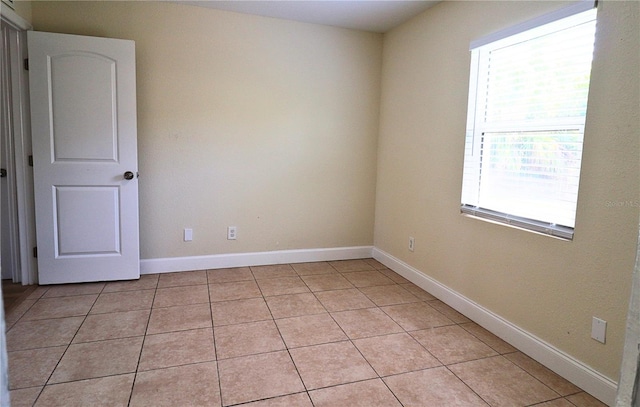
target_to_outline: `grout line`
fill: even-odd
[[[137,362],[133,380],[131,386],[130,392],[129,394],[128,405],[130,405],[132,400],[133,392],[138,375],[143,350],[146,342],[147,334],[149,328],[152,312],[153,314],[153,305],[157,291],[157,289],[159,282],[159,276],[156,282],[156,286],[154,289],[154,293],[153,297],[151,301],[151,307],[149,310],[149,315],[147,319],[145,330],[142,343],[140,349],[138,356],[138,360]]]
[[[405,286],[413,283],[402,282],[396,281],[374,266],[368,263],[375,270],[355,270],[339,271],[335,265],[328,262],[317,262],[320,263],[327,263],[330,267],[336,271],[339,276],[346,279],[345,274],[355,273],[369,271],[376,271],[391,280],[393,284],[386,284],[358,287],[334,289],[318,291],[313,291],[294,267],[290,264],[288,265],[295,273],[312,295],[315,300],[320,304],[324,312],[299,315],[275,319],[272,308],[266,298],[273,298],[303,294],[307,294],[307,292],[303,293],[281,294],[274,296],[265,296],[263,291],[259,284],[251,267],[248,267],[252,277],[251,280],[234,281],[218,283],[210,281],[208,270],[205,270],[208,300],[208,312],[211,324],[213,344],[215,355],[216,370],[218,377],[218,392],[221,404],[223,403],[222,396],[220,365],[221,361],[237,358],[278,352],[282,352],[286,350],[299,378],[305,390],[301,392],[291,393],[283,395],[264,398],[259,400],[268,400],[291,395],[304,393],[312,404],[313,404],[310,394],[311,391],[330,388],[378,379],[382,381],[386,387],[402,406],[402,403],[397,396],[386,383],[385,378],[411,373],[443,367],[453,375],[482,400],[487,402],[463,380],[452,371],[450,367],[474,361],[498,357],[502,357],[558,395],[558,397],[532,405],[538,405],[549,401],[561,399],[568,401],[567,397],[577,394],[582,393],[582,388],[575,393],[567,395],[562,395],[539,379],[523,367],[512,361],[505,356],[519,351],[517,350],[501,353],[495,347],[490,345],[488,341],[483,340],[480,335],[467,329],[465,329],[475,322],[467,320],[455,320],[450,318],[440,308],[429,303],[436,299],[422,299],[409,291],[409,293],[416,297],[419,301],[406,303],[402,302],[398,304],[378,305],[361,290],[371,287],[382,287],[395,285],[406,290]],[[230,358],[220,359],[217,350],[215,332],[216,327],[214,325],[212,307],[214,303],[225,303],[260,298],[265,304],[269,312],[270,318],[258,321],[250,321],[238,323],[227,324],[223,326],[248,324],[252,323],[270,321],[275,325],[285,349],[260,352],[237,356]],[[291,353],[291,350],[324,345],[332,343],[348,342],[353,346],[366,363],[375,373],[376,377],[352,381],[345,383],[341,383],[310,390],[302,379],[301,375]],[[365,339],[381,337],[398,334],[403,334],[407,335],[438,362],[441,366],[434,366],[424,369],[411,370],[383,376],[377,372],[371,363],[357,346],[355,342],[361,339]],[[412,334],[419,331],[436,329],[451,326],[458,326],[465,332],[494,351],[496,355],[487,356],[446,364],[427,349],[427,347],[415,338]],[[151,318],[154,309],[163,309],[172,307],[202,305],[206,303],[202,303],[181,305],[172,305],[164,307],[158,307],[154,308],[154,303],[159,290],[164,289],[199,286],[203,284],[194,284],[165,287],[159,287],[160,283],[160,275],[156,281],[150,309],[136,310],[128,310],[112,311],[107,313],[95,314],[90,314],[91,310],[95,307],[102,294],[109,294],[123,292],[129,292],[135,290],[123,290],[112,292],[104,292],[107,287],[107,283],[102,287],[87,312],[83,315],[48,318],[31,321],[52,320],[73,317],[83,317],[82,321],[76,329],[69,343],[60,357],[57,362],[51,373],[42,386],[36,398],[36,402],[41,397],[46,387],[54,385],[48,383],[64,357],[70,349],[71,345],[75,345],[74,341],[84,324],[91,315],[100,315],[139,311],[149,311],[144,333],[142,336],[142,344],[138,356],[138,361],[134,372],[112,374],[96,377],[72,380],[54,384],[68,383],[114,376],[119,376],[133,373],[133,379],[129,393],[129,405],[131,402],[134,388],[139,372],[142,353],[147,337],[155,334],[149,334],[149,330]],[[290,347],[288,346],[276,321],[291,318],[303,318],[318,315],[323,315],[326,312],[343,333],[346,339],[342,339],[333,341],[296,347]],[[353,339],[349,337],[341,325],[335,319],[334,314],[373,308],[377,308],[388,318],[401,328],[401,332],[384,333]],[[451,321],[451,325],[445,325],[414,330],[407,330],[382,308],[386,307],[406,305],[419,303],[426,304],[435,311]],[[319,293],[351,290],[355,290],[374,304],[370,307],[350,309],[330,312],[318,296]],[[211,284],[247,282],[252,281],[257,285],[261,297],[243,298],[212,302]],[[54,299],[66,297],[77,297],[77,295],[70,295],[55,297],[43,298],[44,292],[40,298],[36,299],[32,305],[17,319],[12,326],[7,328],[7,332],[24,318],[29,309],[42,300]],[[182,366],[194,365],[206,363],[210,363],[213,361],[198,361],[200,362],[185,363],[180,365],[161,367],[147,370],[149,371],[160,370]],[[107,338],[90,341],[82,342],[80,344],[141,337],[138,335],[128,336],[115,338]],[[190,331],[194,330],[209,329],[208,326],[203,328],[192,328],[156,333],[161,334]],[[307,276],[319,276],[323,275],[327,276],[336,275],[332,272],[327,273],[315,274],[310,274]],[[19,389],[41,387],[39,386],[31,386]],[[53,346],[46,346],[34,349],[48,348]],[[250,402],[242,402],[238,404],[245,404]],[[445,312],[448,309],[444,308]],[[349,283],[353,285],[348,279]],[[250,400],[252,402],[257,400]]]
[[[309,390],[307,386],[302,377],[298,367],[296,364],[294,359],[291,353],[291,350],[284,338],[280,329],[273,315],[273,313],[267,302],[266,298],[263,294],[263,299],[271,316],[273,324],[274,324],[287,353],[302,385],[305,390],[305,393],[311,402],[311,398],[309,394]]]
[[[207,270],[207,289],[210,301],[209,302],[209,314],[210,316],[214,350],[214,356],[216,368],[217,380],[217,388],[221,407],[223,405],[222,392],[221,380],[220,367],[220,361],[218,351],[216,344],[215,331],[212,308],[211,293],[211,289],[209,283],[209,274]]]
[[[486,400],[472,388],[463,380],[459,377],[450,369],[449,370],[449,366],[445,365],[444,368],[448,371],[465,386],[481,400],[487,404],[489,406],[491,406],[491,403],[487,400]]]
[[[86,320],[91,310],[97,301],[106,284],[105,284],[100,291],[96,296],[93,302],[87,311],[83,316],[83,320],[78,326],[66,347],[64,351],[58,360],[55,366],[44,382],[43,386],[34,403],[35,404],[37,400],[42,394],[47,386],[51,384],[48,383],[59,366],[62,360],[69,350],[74,340],[82,326]],[[32,306],[33,306],[41,300],[44,299],[42,295]],[[43,295],[48,291],[47,289]],[[25,315],[23,315],[20,319]]]

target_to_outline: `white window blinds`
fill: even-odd
[[[596,10],[592,9],[565,17],[566,10],[541,20],[536,25],[530,22],[508,31],[517,32],[512,35],[494,35],[492,40],[483,40],[473,43],[462,196],[462,212],[566,238],[573,238],[582,152],[582,147],[595,34]]]

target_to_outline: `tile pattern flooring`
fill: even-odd
[[[599,406],[604,405],[373,259],[268,266],[148,275],[136,281],[39,287],[7,315],[10,384],[13,406],[229,406],[242,404],[255,407],[278,406],[523,406],[536,405],[548,407]]]

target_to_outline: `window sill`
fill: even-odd
[[[464,207],[461,210],[461,214],[465,217],[475,219],[486,222],[500,225],[540,235],[553,238],[558,240],[571,242],[573,239],[573,230],[568,231],[569,228],[562,228],[567,230],[560,231],[556,229],[539,224],[528,224],[524,220],[510,218],[508,216],[499,216],[495,213],[478,208],[472,210]]]

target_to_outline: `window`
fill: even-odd
[[[471,69],[461,208],[461,212],[568,239],[573,238],[587,103],[596,24],[596,10],[592,4],[582,2],[573,6],[480,39],[471,44]]]

